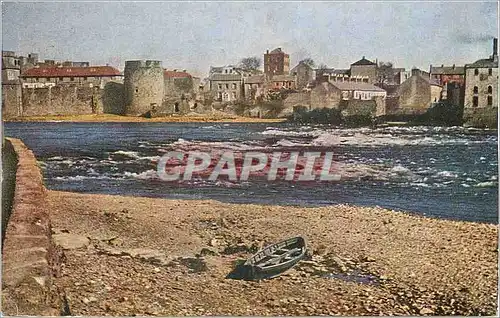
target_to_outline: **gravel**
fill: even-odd
[[[62,273],[55,283],[65,295],[72,315],[159,315],[163,316],[210,315],[495,315],[497,303],[498,230],[495,225],[426,218],[379,208],[365,208],[343,205],[315,208],[231,204],[208,200],[173,200],[49,191],[52,225],[56,233],[71,233],[65,237],[87,237],[90,243],[84,248],[66,249]],[[243,281],[225,278],[237,264],[265,245],[296,235],[306,236],[310,257],[276,279],[262,281]]]

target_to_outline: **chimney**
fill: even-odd
[[[452,68],[455,69],[455,64],[453,64]]]
[[[266,50],[266,54],[269,54],[269,50]]]
[[[498,54],[498,40],[499,39],[495,38],[493,40],[493,56],[497,56]]]

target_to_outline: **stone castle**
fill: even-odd
[[[3,51],[2,56],[2,114],[4,119],[27,116],[68,115],[110,113],[130,116],[181,114],[204,111],[203,102],[199,93],[199,79],[184,71],[163,69],[161,61],[148,60],[126,61],[124,74],[112,66],[92,66],[85,62],[69,62],[57,63],[51,60],[43,62],[32,60],[30,65],[25,64],[26,59],[16,56],[14,52]]]

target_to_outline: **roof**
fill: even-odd
[[[498,68],[498,59],[496,62],[491,58],[487,58],[489,59],[482,59],[478,60],[471,64],[466,64],[465,67],[468,68]]]
[[[269,53],[271,54],[282,53],[284,53],[281,48],[277,48],[273,50]]]
[[[242,78],[243,77],[239,74],[223,74],[215,73],[210,76],[210,80],[213,81],[240,81]]]
[[[164,77],[169,78],[190,78],[192,77],[189,73],[185,72],[172,71],[164,70]]]
[[[263,75],[253,75],[255,76],[250,76],[245,80],[245,84],[257,84],[264,83],[265,79],[265,76]]]
[[[385,90],[383,89],[368,83],[358,82],[330,82],[330,84],[343,91],[349,90],[349,91],[353,90],[362,91],[376,91],[385,92]]]
[[[373,62],[368,60],[363,56],[363,58],[362,59],[351,64],[351,66],[356,66],[373,65],[377,65]]]
[[[109,66],[101,66],[79,67],[60,67],[54,66],[52,67],[45,67],[31,68],[27,70],[22,73],[21,77],[93,77],[116,76],[122,76],[119,70],[113,67]]]
[[[308,69],[313,70],[313,68],[309,65],[305,63],[302,61],[301,61],[289,72],[294,72],[295,70],[301,66],[303,67],[310,68]]]
[[[270,80],[270,82],[277,82],[290,81],[294,81],[297,79],[294,76],[290,75],[274,75]]]
[[[465,73],[465,67],[461,66],[447,66],[435,67],[431,66],[430,69],[431,74],[440,75],[464,75]]]

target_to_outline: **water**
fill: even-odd
[[[56,190],[184,199],[214,199],[226,202],[313,206],[346,203],[364,206],[379,206],[434,217],[481,222],[497,223],[498,197],[498,164],[496,131],[470,129],[459,127],[404,127],[341,129],[325,126],[296,126],[282,123],[270,124],[213,123],[5,123],[5,135],[22,139],[35,153],[43,171],[47,188]],[[156,177],[156,161],[166,152],[172,150],[197,150],[218,153],[231,149],[237,151],[333,151],[343,180],[337,182],[291,182],[280,179],[273,182],[257,177],[241,183],[225,180],[210,181],[201,177],[190,181],[164,182]]]

